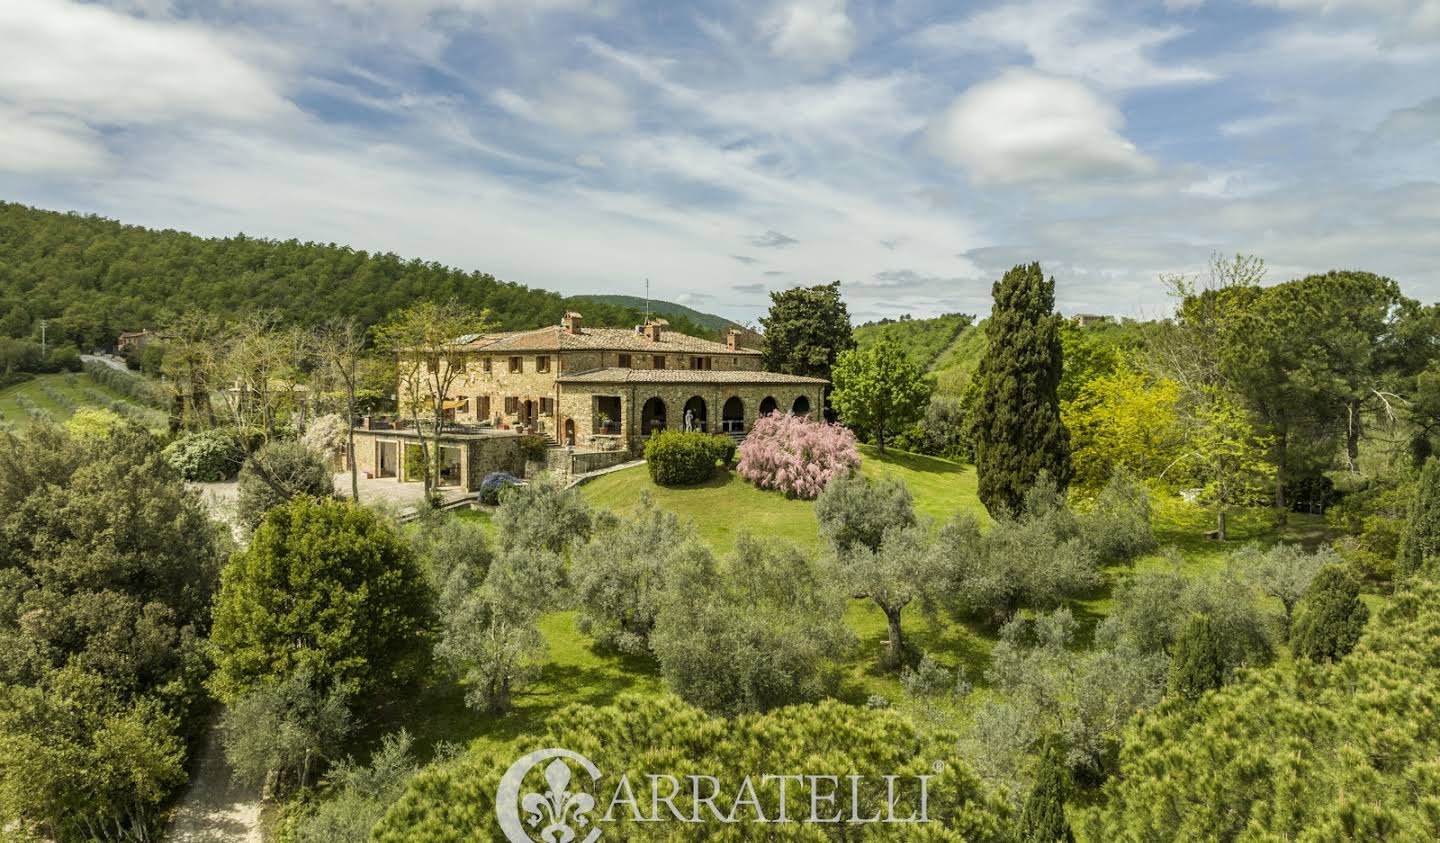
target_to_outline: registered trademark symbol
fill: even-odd
[[[932,769],[936,774],[943,772],[944,766],[944,762],[936,760],[932,765]]]

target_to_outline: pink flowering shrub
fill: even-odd
[[[776,412],[759,418],[739,448],[738,474],[761,488],[780,490],[788,496],[810,499],[816,498],[832,478],[846,474],[860,465],[855,435],[843,426],[810,420],[804,417]]]

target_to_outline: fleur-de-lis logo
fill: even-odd
[[[584,815],[594,808],[595,800],[589,793],[572,793],[567,789],[572,775],[568,765],[557,757],[546,767],[544,775],[549,789],[542,794],[533,792],[525,794],[521,802],[522,808],[530,815],[526,823],[533,828],[539,828],[540,837],[546,843],[572,843],[578,834],[571,824],[573,811],[573,825],[582,829],[590,820]]]
[[[503,776],[496,793],[496,811],[500,827],[511,843],[574,843],[583,832],[581,843],[592,843],[600,836],[600,830],[587,815],[595,806],[595,797],[578,787],[572,790],[572,769],[563,759],[567,758],[578,764],[595,783],[599,778],[599,769],[585,757],[569,750],[554,748],[533,752],[516,761]],[[527,773],[546,761],[551,762],[544,768],[545,792],[521,792]],[[528,817],[522,821],[520,814],[522,808]],[[532,830],[539,837],[531,836]]]

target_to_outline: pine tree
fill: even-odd
[[[993,514],[1018,512],[1025,494],[1043,470],[1064,490],[1072,475],[1069,434],[1060,418],[1057,392],[1063,369],[1059,314],[1054,313],[1054,281],[1045,279],[1038,263],[1013,268],[993,287],[994,307],[987,326],[989,346],[975,374],[981,390],[973,421],[980,498]]]
[[[1399,553],[1399,570],[1404,573],[1415,573],[1424,568],[1427,562],[1440,560],[1440,459],[1431,456],[1425,463],[1410,509]]]
[[[1347,567],[1329,564],[1318,573],[1307,591],[1294,626],[1291,642],[1292,650],[1296,658],[1308,658],[1314,661],[1336,661],[1348,654],[1359,640],[1369,617],[1369,610],[1360,599],[1360,580]]]
[[[1065,804],[1071,794],[1071,779],[1063,759],[1052,741],[1047,744],[1039,759],[1035,782],[1023,805],[1019,821],[1019,838],[1022,843],[1072,843],[1074,838],[1065,816]]]
[[[1173,697],[1195,701],[1207,691],[1221,687],[1224,683],[1226,665],[1218,638],[1208,616],[1196,613],[1183,627],[1172,646],[1170,671],[1168,679],[1168,693]]]

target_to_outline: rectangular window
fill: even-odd
[[[466,373],[467,361],[462,358],[457,360],[454,366],[454,371],[458,374],[462,374]]]
[[[550,372],[550,360],[549,356],[536,356],[536,372]]]
[[[506,396],[504,399],[504,412],[507,414],[515,414],[518,410],[518,398],[514,396]]]
[[[664,355],[653,355],[653,369],[666,369],[666,359]]]
[[[618,366],[621,368],[631,368],[632,366],[631,354],[618,354]]]
[[[509,358],[509,373],[522,373],[522,358],[518,356],[513,356]]]
[[[492,371],[492,358],[486,356],[483,360],[483,372],[489,375]]]
[[[540,402],[540,410],[542,414],[550,414],[553,409],[553,400],[548,397],[541,397]]]
[[[480,396],[475,399],[476,407],[476,416],[480,419],[487,419],[490,415],[490,400],[489,396]]]
[[[712,359],[708,357],[698,357],[691,357],[691,368],[695,370],[712,370]]]

